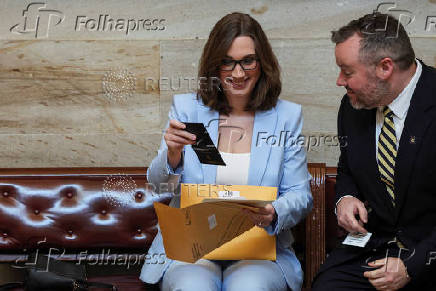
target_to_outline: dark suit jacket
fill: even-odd
[[[425,65],[421,62],[423,66],[422,73],[412,97],[401,138],[396,160],[395,171],[395,184],[396,208],[391,203],[384,184],[380,181],[376,157],[376,140],[375,135],[376,109],[370,110],[356,110],[351,107],[348,96],[343,97],[338,116],[338,134],[343,137],[346,144],[342,147],[338,167],[338,173],[336,189],[336,202],[344,195],[352,195],[367,203],[369,211],[368,223],[365,227],[373,236],[368,246],[373,247],[389,241],[394,237],[398,238],[410,249],[414,250],[414,254],[405,262],[413,281],[418,281],[424,278],[435,277],[436,257],[436,79],[436,69]],[[342,252],[337,258],[332,258],[327,265],[345,261],[360,251],[356,247]],[[428,260],[433,263],[427,265]]]

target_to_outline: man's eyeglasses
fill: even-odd
[[[222,71],[233,71],[237,64],[239,64],[245,72],[246,71],[253,70],[257,68],[258,58],[254,57],[255,56],[246,57],[240,60],[226,59],[222,60],[222,62],[219,68]]]

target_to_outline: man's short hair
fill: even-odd
[[[336,31],[332,31],[331,39],[333,43],[338,44],[345,41],[356,33],[362,38],[360,42],[359,58],[361,62],[367,65],[376,64],[384,58],[389,57],[397,64],[400,70],[406,70],[415,62],[415,54],[409,39],[408,35],[400,21],[388,14],[384,14],[377,12],[366,15],[356,20],[353,20]]]

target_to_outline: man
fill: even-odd
[[[341,148],[336,188],[336,207],[338,224],[350,233],[372,234],[369,241],[364,247],[341,245],[333,250],[320,270],[313,284],[313,290],[436,290],[436,184],[436,135],[436,70],[415,59],[415,55],[404,27],[394,18],[385,14],[373,13],[354,21],[332,33],[332,40],[336,45],[335,51],[336,61],[340,69],[337,85],[345,87],[347,94],[343,97],[338,115],[338,135],[346,138],[347,145]]]

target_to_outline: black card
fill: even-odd
[[[202,164],[209,164],[226,166],[218,150],[215,146],[208,133],[206,129],[202,123],[191,123],[185,122],[186,127],[185,130],[191,133],[196,135],[196,143],[192,145],[192,147],[196,154]]]

